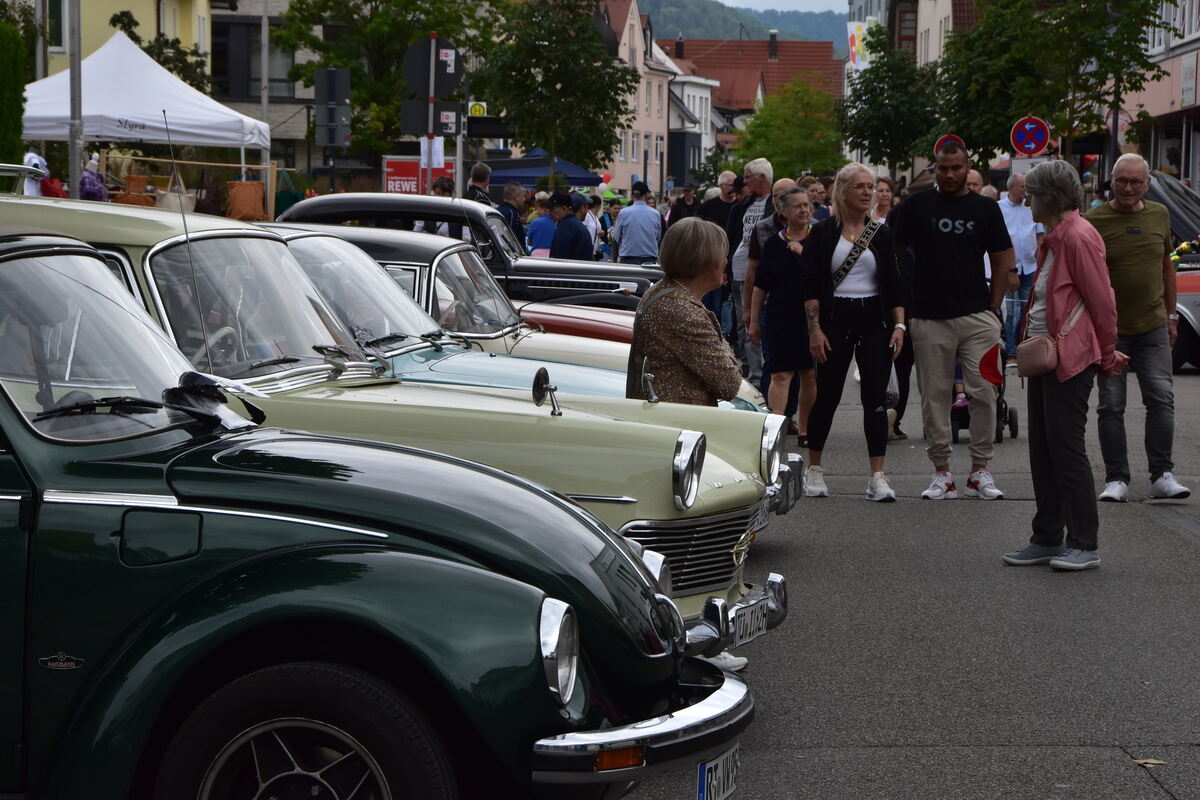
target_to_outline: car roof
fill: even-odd
[[[431,262],[444,251],[471,245],[463,241],[429,233],[404,231],[389,229],[303,222],[266,223],[262,226],[288,238],[303,232],[310,233],[315,232],[337,236],[353,243],[374,245],[377,253],[381,248],[390,251],[402,249],[405,260]]]
[[[9,224],[24,224],[45,228],[58,229],[63,222],[71,235],[90,242],[119,242],[125,244],[150,246],[164,240],[184,233],[184,222],[179,212],[124,204],[40,197],[0,197],[0,216]],[[241,230],[262,232],[261,228],[245,222],[205,214],[187,213],[186,228],[192,234],[217,230]],[[115,228],[122,232],[114,238]]]
[[[421,195],[375,192],[329,194],[305,199],[292,206],[279,216],[279,221],[297,220],[316,217],[325,213],[366,213],[425,214],[478,217],[482,219],[489,211],[498,215],[494,209],[472,200]]]
[[[98,252],[88,245],[72,237],[31,226],[15,225],[6,222],[0,225],[0,259],[14,253],[33,249],[68,248],[75,250],[88,251],[98,256]]]

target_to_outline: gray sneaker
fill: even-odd
[[[1029,543],[1019,551],[1008,553],[1002,556],[1003,561],[1009,565],[1019,566],[1047,564],[1063,553],[1063,548],[1059,546],[1050,547]]]
[[[1101,562],[1098,551],[1086,551],[1075,548],[1064,549],[1061,554],[1049,560],[1049,564],[1052,568],[1062,570],[1081,570],[1099,567]]]

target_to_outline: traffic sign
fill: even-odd
[[[439,101],[434,104],[433,130],[429,130],[428,115],[430,104],[421,100],[404,100],[401,106],[401,131],[408,135],[422,136],[431,133],[441,136],[457,136],[460,131],[461,115],[461,104],[456,102]]]
[[[935,158],[944,145],[950,142],[954,142],[965,149],[965,143],[959,136],[952,134],[945,134],[936,141],[934,147]]]
[[[406,51],[403,61],[403,74],[411,92],[418,96],[429,96],[431,53],[436,56],[433,60],[433,97],[443,98],[452,93],[463,77],[463,71],[457,48],[447,40],[438,38],[426,38],[415,41]]]
[[[1032,116],[1026,116],[1015,123],[1010,134],[1010,140],[1016,154],[1023,156],[1033,156],[1042,152],[1050,142],[1050,130],[1046,122],[1039,118]]]
[[[484,117],[488,115],[487,104],[483,102],[473,101],[468,104],[467,115],[471,117]]]

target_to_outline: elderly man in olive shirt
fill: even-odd
[[[1102,235],[1118,313],[1118,350],[1130,356],[1129,368],[1136,372],[1146,413],[1145,444],[1151,482],[1149,494],[1150,499],[1183,499],[1191,493],[1172,474],[1174,411],[1171,350],[1177,337],[1176,274],[1169,256],[1172,249],[1169,214],[1163,205],[1143,199],[1150,183],[1149,165],[1137,154],[1124,154],[1116,160],[1112,173],[1112,200],[1088,211],[1084,216]],[[1126,405],[1126,380],[1124,372],[1116,377],[1099,377],[1098,429],[1105,470],[1106,487],[1098,499],[1113,502],[1128,502],[1130,474],[1124,416]]]

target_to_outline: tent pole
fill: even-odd
[[[260,100],[261,106],[260,115],[263,122],[269,124],[269,17],[268,12],[269,0],[263,0],[263,8],[261,17],[260,52]],[[268,141],[268,146],[260,150],[262,164],[267,165],[270,161],[270,147]]]
[[[79,183],[82,171],[81,149],[83,133],[82,124],[82,94],[80,0],[68,0],[68,25],[70,92],[69,153],[69,197],[79,199]]]
[[[240,175],[240,179],[245,181],[246,175],[246,162],[245,147],[244,144],[239,147],[240,153],[240,162],[241,166]]]

